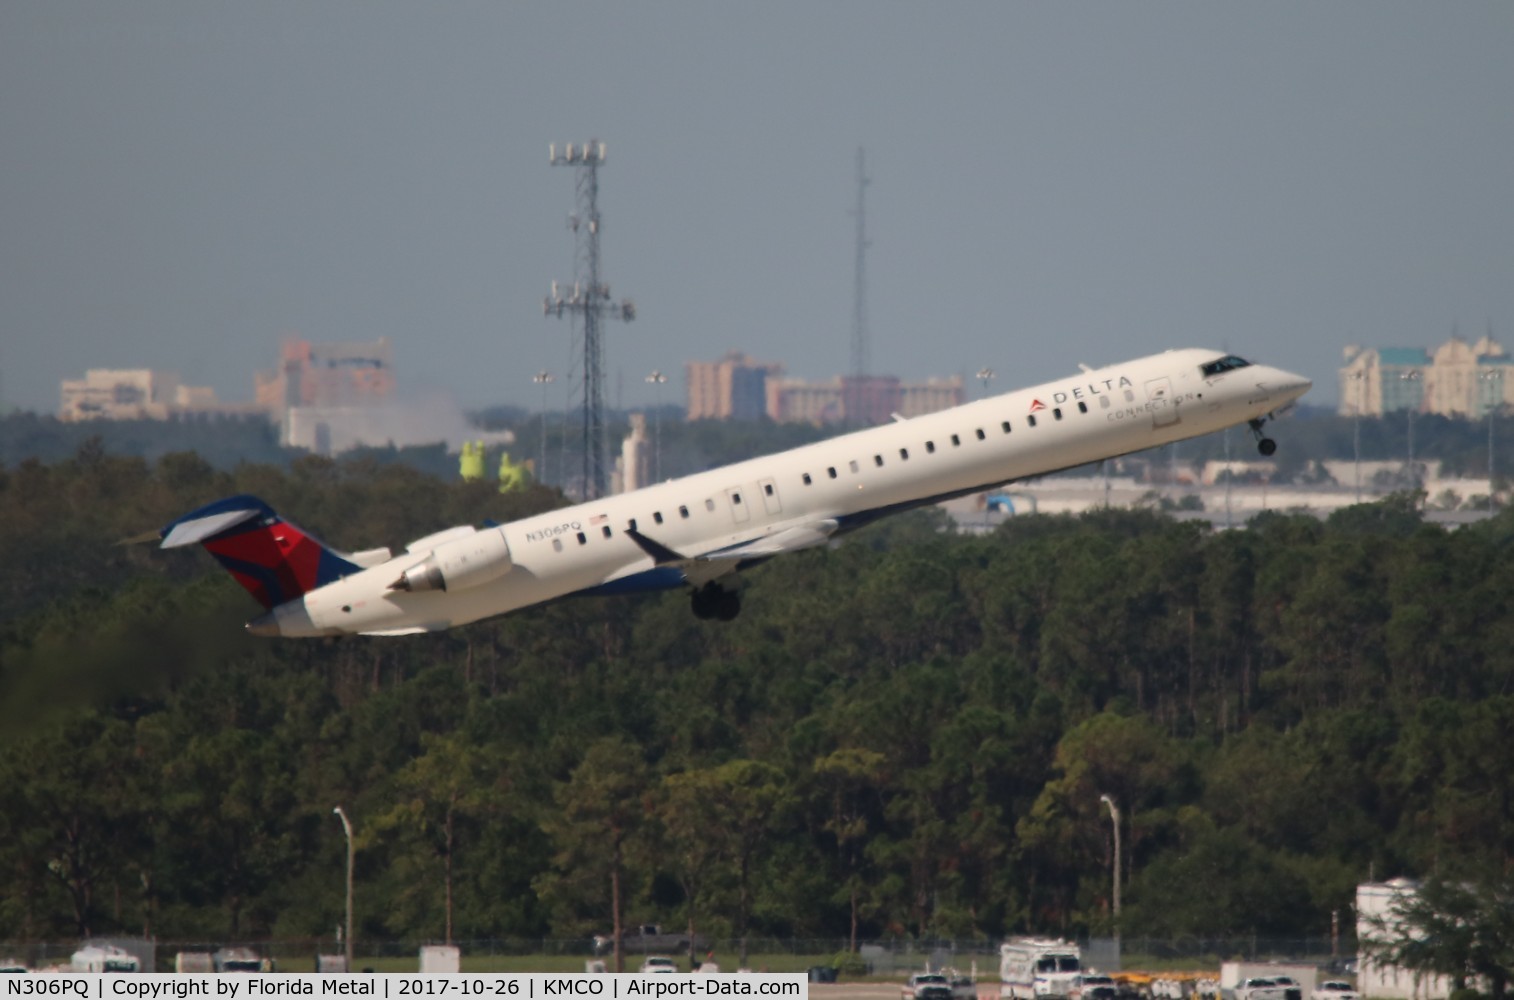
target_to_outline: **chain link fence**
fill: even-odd
[[[1103,967],[1129,970],[1216,969],[1225,961],[1310,963],[1336,972],[1356,954],[1355,937],[1217,937],[1150,938],[1125,936],[1116,963],[1109,961],[1111,940],[1074,938],[1092,963],[1100,955]],[[983,978],[996,978],[1000,941],[996,939],[935,939],[889,938],[859,942],[859,950],[877,975],[890,975],[924,967],[976,968]],[[725,966],[745,951],[754,967],[778,965],[800,969],[812,964],[829,965],[835,957],[850,950],[846,938],[783,938],[747,937],[744,950],[740,939],[718,939],[700,943],[700,954],[714,954]],[[157,971],[171,971],[179,952],[213,952],[228,947],[244,947],[273,960],[281,970],[314,971],[317,956],[343,954],[342,944],[328,938],[231,941],[164,941],[144,942],[154,948]],[[465,959],[502,959],[514,968],[539,955],[553,972],[567,967],[566,959],[589,960],[606,956],[592,938],[487,938],[455,941]],[[68,964],[75,952],[87,942],[0,942],[0,960],[13,960],[34,968]],[[435,940],[357,941],[354,950],[359,969],[365,961],[415,959],[421,947],[443,943]],[[627,957],[639,957],[643,952],[626,949]]]

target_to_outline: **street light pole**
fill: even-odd
[[[1100,802],[1108,807],[1112,819],[1114,852],[1113,865],[1113,915],[1115,950],[1117,958],[1120,954],[1121,866],[1120,827],[1120,811],[1111,797],[1107,795],[1100,795]]]
[[[656,401],[654,409],[654,463],[653,482],[662,482],[660,468],[660,393],[662,384],[666,383],[668,377],[659,370],[655,370],[646,377],[645,381],[654,385],[656,392]]]
[[[1490,368],[1481,370],[1478,378],[1492,384],[1493,389],[1487,411],[1488,427],[1488,457],[1487,462],[1489,481],[1488,510],[1490,515],[1494,509],[1496,491],[1494,486],[1495,470],[1494,435],[1494,419],[1501,405],[1503,397],[1503,370]]]
[[[340,804],[332,810],[341,820],[345,832],[347,849],[345,926],[345,943],[346,971],[351,974],[354,970],[353,909],[354,846],[352,824]]]
[[[981,396],[986,397],[988,384],[992,380],[996,377],[996,374],[991,368],[985,367],[976,372],[976,376],[980,381],[982,387]]]
[[[1355,381],[1357,386],[1356,401],[1353,411],[1353,444],[1355,488],[1355,501],[1358,505],[1362,502],[1361,491],[1360,456],[1360,419],[1363,407],[1363,384],[1366,372],[1361,371],[1350,372],[1348,377]]]
[[[538,483],[544,483],[546,478],[546,469],[545,458],[547,438],[546,427],[547,401],[547,386],[555,380],[555,376],[547,370],[543,370],[532,377],[532,381],[540,385],[542,389],[541,420],[541,436],[539,462],[536,477]]]
[[[1414,417],[1418,404],[1418,400],[1413,400],[1407,408],[1407,441],[1408,473],[1411,490],[1417,491],[1419,483],[1417,472],[1414,463]],[[1416,369],[1411,369],[1400,374],[1400,379],[1407,383],[1417,383],[1422,377],[1422,373]]]

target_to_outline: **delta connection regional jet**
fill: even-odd
[[[1302,376],[1211,350],[1187,349],[1151,356],[956,407],[500,525],[453,527],[412,542],[396,557],[386,548],[347,554],[326,547],[252,496],[238,496],[211,503],[169,524],[160,533],[164,549],[200,542],[268,611],[246,625],[256,635],[302,637],[354,634],[391,636],[442,630],[566,596],[680,587],[688,589],[696,617],[729,621],[740,612],[741,570],[781,554],[817,546],[888,514],[1244,424],[1251,426],[1263,455],[1272,455],[1276,444],[1262,434],[1263,423],[1304,394],[1313,383]]]

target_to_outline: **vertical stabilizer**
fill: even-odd
[[[284,519],[263,501],[247,494],[215,501],[184,516],[164,527],[160,533],[163,549],[199,543],[219,561],[267,610],[295,599],[312,590],[358,571],[362,568]]]

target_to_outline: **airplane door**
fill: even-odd
[[[742,487],[728,488],[726,492],[734,523],[743,523],[750,520],[750,509],[747,502],[746,492]]]
[[[1148,403],[1151,408],[1153,428],[1160,428],[1172,425],[1179,421],[1179,414],[1174,402],[1174,397],[1169,376],[1150,380],[1145,383]]]
[[[781,502],[777,492],[775,480],[768,478],[759,481],[757,485],[761,493],[765,510],[769,514],[776,514],[781,513]]]

